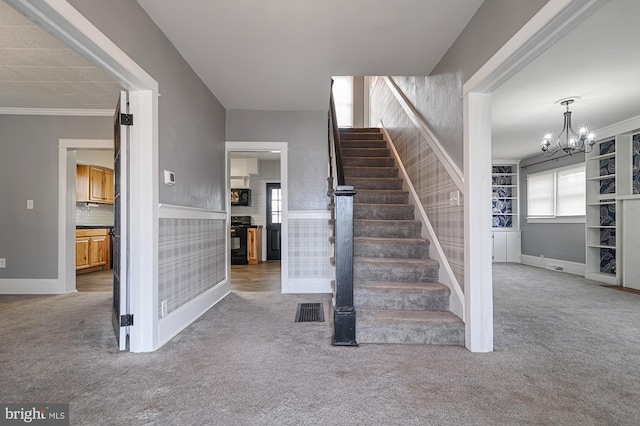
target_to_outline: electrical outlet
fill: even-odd
[[[449,196],[450,206],[453,206],[460,205],[460,192],[458,191],[451,191],[453,192],[449,192]]]
[[[161,301],[161,314],[160,312],[161,317],[163,317],[167,315],[167,301],[166,299]]]
[[[27,209],[32,209],[34,208],[34,204],[33,200],[27,200]]]
[[[4,258],[0,258],[0,268],[6,268],[6,259]]]

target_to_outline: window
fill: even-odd
[[[584,222],[585,208],[585,165],[579,164],[527,175],[527,222]]]
[[[337,117],[337,122],[340,127],[353,127],[353,76],[333,76],[334,81],[333,86],[333,93]]]

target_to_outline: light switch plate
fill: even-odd
[[[6,259],[4,258],[0,258],[0,268],[6,268]]]
[[[33,200],[27,200],[27,209],[32,209],[34,208],[34,204]]]
[[[449,192],[449,196],[450,206],[453,206],[460,205],[460,191],[451,191],[453,192]]]

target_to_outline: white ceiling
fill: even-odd
[[[502,159],[521,159],[540,153],[540,142],[546,130],[550,130],[557,135],[562,131],[564,107],[554,102],[563,98],[577,96],[582,97],[571,106],[573,126],[576,130],[582,124],[587,124],[594,130],[640,115],[640,26],[637,21],[640,16],[640,0],[611,0],[566,36],[556,43],[493,93],[492,98],[492,157]]]
[[[121,87],[75,52],[17,12],[4,2],[0,0],[0,108],[54,108],[77,109],[114,109]]]
[[[326,110],[331,75],[428,75],[475,13],[483,0],[335,0],[313,1],[289,0],[187,0],[177,1],[137,0],[172,42],[204,82],[227,109],[308,110]]]

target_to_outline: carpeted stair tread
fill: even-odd
[[[362,308],[357,310],[358,319],[356,331],[358,343],[424,344],[441,345],[454,345],[463,346],[465,330],[463,321],[451,312],[445,311],[383,310]]]
[[[387,148],[342,148],[342,154],[343,158],[346,157],[379,157],[390,158],[390,150]]]
[[[366,236],[384,238],[419,238],[421,234],[421,222],[414,220],[397,220],[391,221],[368,219],[354,219],[354,237]]]
[[[395,160],[390,157],[357,157],[343,157],[343,165],[345,168],[350,167],[373,168],[380,167],[390,167],[395,168]]]
[[[383,140],[385,136],[381,133],[373,133],[361,132],[359,133],[353,132],[351,133],[342,133],[340,136],[341,141],[344,140]]]
[[[386,238],[354,237],[354,256],[359,257],[394,258],[417,259],[428,259],[429,241],[422,239]]]
[[[403,180],[400,178],[376,178],[354,177],[345,177],[346,184],[350,185],[355,187],[356,191],[360,189],[403,189]]]
[[[354,219],[370,219],[393,220],[409,220],[414,218],[414,207],[407,204],[370,204],[354,203]]]
[[[354,304],[359,308],[401,310],[399,309],[414,310],[448,311],[450,307],[450,289],[441,283],[388,282],[364,281],[354,283]]]
[[[340,142],[343,149],[348,148],[387,148],[387,143],[383,140],[345,140]]]
[[[363,204],[407,204],[408,202],[409,192],[401,190],[359,190],[354,197],[354,203]]]
[[[347,179],[354,177],[357,178],[398,178],[398,169],[395,167],[388,167],[384,166],[376,167],[347,166],[346,166],[344,169],[344,174]]]
[[[432,259],[409,259],[366,257],[354,257],[354,279],[359,281],[420,282],[438,282],[439,270],[439,263]]]

